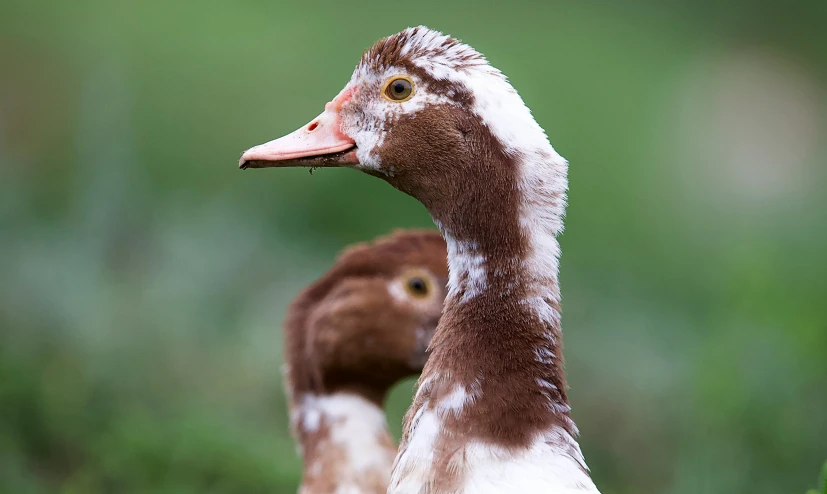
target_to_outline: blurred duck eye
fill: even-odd
[[[409,270],[402,275],[399,280],[408,296],[415,299],[426,299],[432,294],[433,288],[433,284],[431,276],[424,270],[415,268]]]
[[[406,101],[412,97],[414,90],[413,82],[407,77],[398,76],[391,79],[385,83],[382,94],[387,100],[395,102],[402,102]]]
[[[428,284],[423,278],[419,277],[413,277],[408,279],[407,284],[407,289],[410,294],[421,297],[428,295]]]

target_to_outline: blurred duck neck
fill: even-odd
[[[386,492],[393,461],[396,454],[396,446],[387,428],[385,415],[380,403],[357,393],[340,392],[328,394],[305,394],[297,398],[291,410],[291,420],[303,460],[304,467],[300,494],[331,494],[342,492],[357,494],[382,494]]]

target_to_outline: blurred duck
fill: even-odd
[[[438,232],[401,231],[367,244],[356,245],[345,250],[327,273],[299,294],[289,307],[284,325],[286,373],[286,388],[289,396],[292,432],[298,443],[304,467],[300,494],[382,494],[386,492],[397,448],[388,430],[382,405],[388,390],[399,380],[419,373],[426,360],[426,350],[442,311],[447,279],[446,244]]]
[[[290,135],[247,150],[240,159],[240,167],[341,166],[354,168],[381,178],[424,204],[447,241],[450,275],[445,310],[431,344],[431,354],[420,379],[414,402],[406,417],[403,436],[388,492],[394,494],[597,493],[576,438],[578,431],[571,416],[563,365],[558,269],[560,248],[556,236],[562,231],[567,187],[567,162],[556,151],[508,79],[471,46],[425,27],[416,27],[382,39],[364,53],[348,84],[326,107],[322,114]]]

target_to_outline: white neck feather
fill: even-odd
[[[294,433],[300,440],[304,466],[303,483],[299,494],[332,494],[336,493],[361,494],[375,494],[383,491],[388,482],[396,449],[387,428],[384,412],[379,406],[360,396],[348,393],[337,393],[323,396],[307,395],[300,397],[290,415]]]
[[[560,295],[557,283],[560,251],[557,235],[562,233],[566,202],[568,163],[551,145],[546,135],[518,94],[501,72],[487,64],[472,67],[466,71],[446,70],[429,59],[420,59],[425,68],[464,85],[475,97],[473,111],[496,137],[507,153],[518,158],[520,181],[518,187],[522,196],[519,216],[521,229],[529,240],[530,252],[523,262],[529,277],[520,281],[529,287],[533,297],[559,302]],[[478,293],[485,285],[483,264],[485,260],[474,244],[459,242],[437,222],[448,243],[450,272],[449,289],[454,294],[459,293],[459,279],[468,280],[466,299]],[[559,314],[552,314],[540,304],[536,308],[546,320],[554,320],[559,324]]]

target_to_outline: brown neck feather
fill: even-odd
[[[442,186],[452,189],[439,191],[423,201],[448,242],[450,282],[444,313],[431,344],[431,355],[421,378],[422,386],[412,410],[417,410],[424,402],[437,403],[460,385],[474,397],[457,415],[449,416],[444,424],[446,436],[468,439],[474,437],[507,447],[526,447],[539,433],[558,425],[575,438],[576,428],[570,417],[563,364],[558,281],[556,272],[534,272],[530,258],[533,253],[532,233],[521,225],[520,214],[531,213],[522,209],[526,202],[519,185],[520,156],[507,155],[491,136],[486,149],[493,150],[476,163],[455,165],[457,170],[470,165],[483,180],[446,180]],[[476,135],[483,135],[482,129],[476,129]]]

